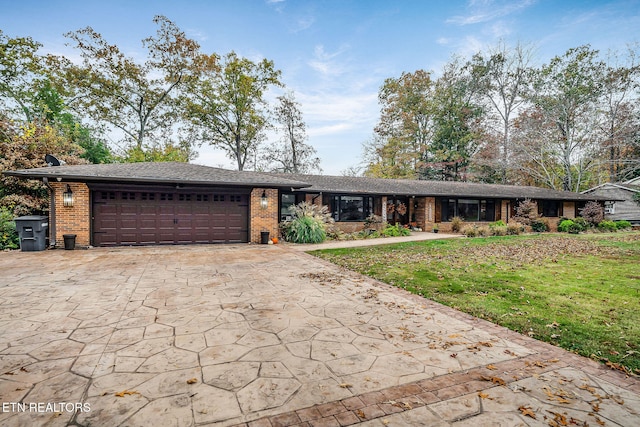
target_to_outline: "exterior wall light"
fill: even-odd
[[[71,189],[69,184],[67,184],[66,192],[65,190],[63,193],[63,205],[66,207],[73,207],[74,203],[74,199],[72,190]]]
[[[268,198],[264,189],[260,200],[260,205],[262,209],[267,209],[268,205]]]

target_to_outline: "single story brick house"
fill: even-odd
[[[361,230],[368,215],[375,214],[392,223],[411,224],[429,231],[437,222],[444,231],[450,228],[451,217],[458,216],[469,222],[491,222],[501,219],[506,222],[512,217],[518,201],[527,198],[537,201],[540,213],[552,221],[560,217],[573,218],[587,201],[594,200],[604,203],[611,198],[531,187],[455,182],[383,179],[354,177],[265,173],[229,170],[186,163],[185,162],[68,165],[9,171],[3,174],[20,178],[42,180],[51,191],[49,235],[52,246],[62,246],[64,234],[75,234],[77,246],[114,246],[123,245],[261,242],[261,232],[269,232],[271,237],[278,236],[279,221],[287,218],[289,205],[305,201],[328,206],[338,226],[345,232]]]

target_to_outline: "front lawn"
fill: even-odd
[[[640,374],[640,232],[626,232],[609,234],[566,235],[550,234],[463,239],[434,240],[373,247],[326,250],[311,252],[316,256],[441,303],[585,356],[600,360],[615,368]]]

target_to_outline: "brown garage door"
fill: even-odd
[[[92,193],[93,242],[95,246],[162,244],[215,243],[239,243],[248,241],[248,194],[235,194],[219,192],[133,191],[111,191],[97,190]]]

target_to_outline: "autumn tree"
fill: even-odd
[[[268,168],[274,171],[289,173],[310,173],[314,171],[321,172],[320,160],[316,155],[315,148],[305,142],[308,138],[306,134],[306,127],[300,107],[292,92],[290,92],[277,98],[277,104],[274,108],[273,113],[276,124],[276,129],[281,135],[280,143],[273,144],[264,151],[264,161],[268,164]]]
[[[607,169],[609,182],[616,182],[636,176],[640,166],[640,64],[638,56],[638,45],[628,47],[626,56],[621,57],[617,52],[610,52],[607,57],[607,63],[606,74],[602,84],[601,112],[603,119],[601,123],[602,156]]]
[[[468,67],[462,63],[459,58],[455,58],[445,66],[442,76],[436,82],[432,102],[434,106],[432,118],[433,122],[431,143],[428,149],[430,160],[425,163],[423,175],[431,179],[454,180],[466,180],[466,171],[479,145],[480,135],[479,122],[484,110],[474,101],[478,91],[477,83],[469,73]]]
[[[418,70],[412,73],[403,72],[399,78],[387,78],[379,91],[378,99],[381,106],[381,114],[379,122],[375,128],[376,138],[370,148],[372,155],[369,159],[369,165],[365,173],[367,176],[393,178],[419,178],[423,164],[429,157],[429,147],[432,136],[432,117],[433,107],[432,100],[434,88],[431,73],[423,70]]]
[[[84,150],[78,145],[72,142],[55,127],[44,121],[33,121],[17,126],[5,117],[0,118],[0,174],[0,207],[8,208],[16,215],[23,215],[33,213],[43,213],[48,209],[49,201],[48,190],[42,182],[34,180],[26,180],[1,174],[1,171],[33,168],[46,166],[45,159],[46,154],[56,153],[56,157],[68,164],[79,164],[88,162],[80,157]]]
[[[79,66],[62,57],[48,57],[51,70],[60,70],[56,74],[56,89],[69,100],[69,106],[80,115],[88,117],[96,123],[105,125],[122,133],[121,147],[125,153],[125,161],[130,152],[136,153],[173,144],[171,137],[178,118],[176,96],[184,86],[188,76],[192,73],[194,59],[198,56],[199,45],[188,37],[172,22],[163,16],[155,16],[154,21],[159,27],[155,36],[144,39],[142,43],[147,50],[147,59],[142,63],[131,57],[127,57],[118,46],[109,44],[101,35],[90,27],[66,34],[73,42],[83,61]]]
[[[478,95],[485,108],[485,116],[483,120],[483,125],[487,131],[481,149],[485,156],[483,160],[476,157],[477,166],[495,170],[497,175],[495,181],[505,184],[509,183],[509,171],[514,170],[513,159],[513,146],[512,135],[515,121],[519,113],[526,104],[525,95],[529,86],[532,57],[532,47],[519,44],[512,48],[501,43],[485,52],[480,52],[473,56],[469,64],[472,76],[478,85]],[[489,177],[485,173],[484,181]]]
[[[265,59],[256,63],[246,58],[241,58],[234,52],[229,52],[218,64],[218,58],[214,55],[200,57],[198,64],[199,77],[189,80],[188,96],[183,97],[182,102],[185,109],[185,116],[199,135],[199,139],[224,150],[228,157],[236,161],[238,170],[243,170],[265,138],[265,132],[269,124],[267,103],[264,96],[270,88],[283,86],[280,80],[281,72],[275,69],[273,61]]]
[[[521,167],[534,174],[539,172],[527,168],[527,164],[544,162],[546,172],[557,168],[558,182],[550,180],[544,183],[554,188],[570,191],[580,191],[588,180],[589,175],[598,165],[597,157],[598,145],[597,132],[599,128],[598,102],[602,92],[602,85],[605,75],[605,65],[598,57],[598,52],[593,50],[588,45],[570,49],[562,56],[557,56],[537,70],[533,78],[533,91],[529,98],[533,106],[527,112],[527,121],[522,121],[520,129],[530,136],[520,138]],[[532,157],[532,153],[539,153],[539,149],[530,150],[527,145],[532,143],[543,147],[544,157]],[[526,122],[528,128],[523,127]]]

